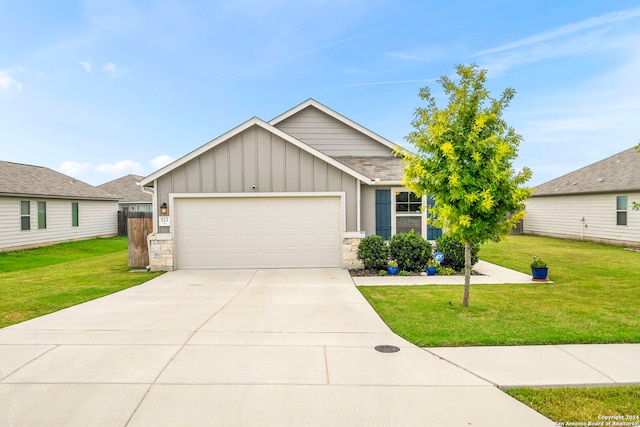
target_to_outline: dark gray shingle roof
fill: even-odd
[[[570,194],[616,192],[633,191],[640,191],[640,154],[633,147],[622,152],[542,184],[534,188],[535,192],[533,196],[565,195]]]
[[[96,187],[120,199],[120,202],[141,203],[152,203],[152,195],[142,191],[140,186],[136,184],[144,177],[136,175],[130,174],[98,186]]]
[[[0,161],[0,195],[33,196],[60,198],[94,199],[103,200],[115,200],[116,198],[91,185],[45,167]]]
[[[401,181],[403,177],[403,171],[404,165],[401,159],[397,157],[391,156],[331,156],[336,160],[341,163],[373,180],[378,179],[381,181]]]

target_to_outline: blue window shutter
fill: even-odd
[[[427,240],[435,240],[438,238],[442,237],[442,230],[427,223]],[[427,216],[431,218],[431,214],[428,210],[435,205],[435,200],[431,196],[427,196]]]
[[[391,232],[392,228],[391,223],[391,191],[387,189],[388,190],[376,190],[376,234],[387,240],[391,237]]]

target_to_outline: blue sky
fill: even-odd
[[[95,185],[132,173],[147,175],[256,115],[267,121],[311,97],[390,140],[410,148],[403,139],[409,133],[420,86],[430,86],[441,108],[447,104],[435,80],[442,75],[452,75],[456,64],[476,63],[489,71],[488,87],[496,97],[508,86],[518,93],[504,116],[523,138],[516,167],[527,166],[534,171],[531,187],[636,145],[640,139],[640,4],[636,1],[543,0],[535,1],[409,1],[365,0],[129,1],[124,0],[84,1],[47,0],[0,3],[0,160],[46,166]]]

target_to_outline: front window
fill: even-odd
[[[79,225],[79,206],[78,202],[72,202],[72,227],[78,227]]]
[[[412,192],[399,190],[395,192],[395,210],[395,233],[406,233],[412,230],[418,235],[422,235],[423,224],[424,222],[422,207],[422,198]]]
[[[31,220],[30,213],[30,201],[21,201],[21,230],[30,230],[30,224]]]
[[[38,229],[46,229],[46,202],[39,201],[38,204]]]
[[[617,196],[616,216],[617,218],[617,225],[627,225],[627,196]]]

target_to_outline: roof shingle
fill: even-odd
[[[60,198],[92,199],[103,200],[115,200],[116,198],[93,186],[45,167],[0,161],[0,195],[33,196]]]
[[[640,191],[640,155],[634,147],[622,152],[542,184],[534,188],[534,196],[566,195],[571,194]]]
[[[138,203],[152,203],[152,195],[142,191],[140,186],[137,183],[144,177],[136,175],[130,174],[98,186],[96,187],[118,198],[121,202]]]

